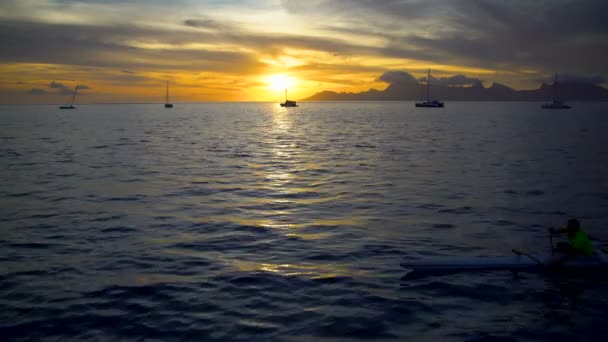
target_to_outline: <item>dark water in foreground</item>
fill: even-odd
[[[171,111],[159,105],[87,105],[72,111],[60,111],[54,106],[0,106],[0,334],[4,339],[95,340],[320,340],[379,339],[507,341],[603,340],[608,333],[608,280],[504,272],[468,273],[408,279],[400,261],[437,255],[480,256],[509,255],[511,248],[547,252],[549,244],[543,226],[560,224],[573,215],[581,219],[588,232],[601,242],[608,238],[608,104],[578,104],[570,111],[541,110],[537,103],[448,103],[445,109],[414,109],[412,103],[313,103],[286,109],[274,104],[222,104],[178,105]]]

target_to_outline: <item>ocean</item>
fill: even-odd
[[[571,110],[542,110],[539,103],[496,103],[448,102],[443,109],[415,108],[412,102],[358,102],[354,103],[301,103],[299,108],[283,108],[271,103],[176,104],[174,109],[164,109],[162,104],[130,105],[81,105],[75,110],[59,110],[57,106],[0,106],[0,335],[6,340],[185,341],[318,341],[373,340],[458,341],[603,341],[608,335],[608,278],[504,271],[447,274],[410,278],[401,261],[443,256],[509,256],[513,247],[539,255],[550,251],[547,227],[563,225],[574,216],[597,243],[608,242],[608,103],[574,103]]]

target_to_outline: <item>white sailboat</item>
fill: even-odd
[[[557,99],[558,76],[556,72],[553,87],[553,99],[552,103],[546,103],[541,106],[544,109],[568,109],[572,108],[568,105],[558,100]]]
[[[169,81],[167,81],[166,84],[166,98],[164,106],[166,108],[173,108],[173,103],[172,105],[169,101]]]
[[[420,102],[415,103],[415,107],[436,108],[440,108],[444,107],[444,103],[438,100],[430,100],[430,68],[428,69],[427,80],[427,84],[426,101]]]

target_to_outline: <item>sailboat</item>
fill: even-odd
[[[426,101],[422,102],[417,102],[414,107],[416,107],[439,108],[444,107],[444,103],[440,101],[436,100],[430,100],[430,68],[428,69],[427,80],[427,84]]]
[[[69,105],[60,106],[59,108],[62,109],[76,109],[75,105],[74,107],[75,99],[75,98],[77,94],[78,85],[76,83],[72,97],[71,102]]]
[[[166,98],[164,106],[166,108],[173,108],[173,103],[172,105],[169,101],[169,81],[167,81],[166,84]]]
[[[285,89],[285,102],[280,104],[281,107],[298,107],[296,101],[290,100],[287,99],[287,89]]]
[[[551,103],[546,103],[542,105],[543,110],[544,109],[569,109],[572,108],[568,105],[558,100],[557,99],[557,89],[558,83],[557,79],[558,79],[557,73],[556,72],[553,87],[553,102]]]

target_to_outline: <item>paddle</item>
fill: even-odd
[[[523,255],[528,257],[532,260],[536,262],[541,265],[544,265],[544,263],[534,256],[530,254],[514,249],[512,249],[512,252],[518,255]]]
[[[550,244],[550,249],[552,257],[554,255],[553,240],[552,241],[553,234],[551,230],[551,228],[547,231],[549,232]]]

